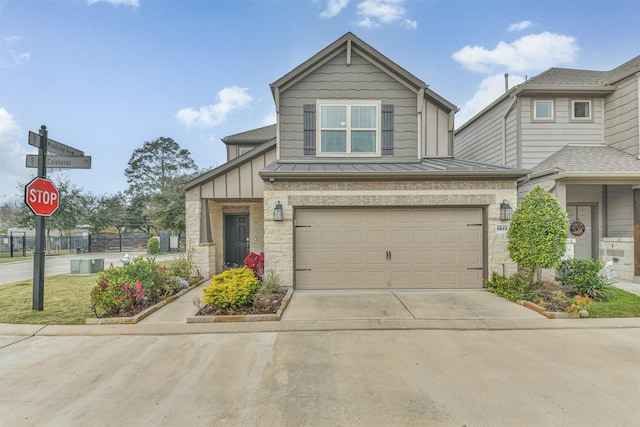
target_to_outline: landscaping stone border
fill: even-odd
[[[158,303],[147,308],[133,316],[123,317],[89,318],[85,320],[86,325],[104,325],[127,324],[136,324],[166,305],[188,292],[197,287],[203,282],[202,281],[192,285],[188,288],[166,298]]]
[[[279,321],[293,294],[293,289],[289,288],[283,298],[279,310],[274,314],[263,314],[241,315],[222,315],[212,316],[196,315],[197,311],[191,316],[187,317],[186,322],[189,323],[206,323],[229,322],[244,322],[267,321]]]
[[[520,301],[520,304],[524,306],[541,314],[550,319],[565,319],[586,318],[589,316],[587,311],[585,310],[578,313],[558,312],[551,312],[547,311],[542,307],[530,301]]]

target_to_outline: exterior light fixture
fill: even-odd
[[[510,220],[512,217],[513,211],[508,201],[507,200],[503,200],[503,201],[500,205],[500,220],[504,221],[506,220]]]
[[[277,202],[274,209],[273,216],[273,220],[276,221],[283,221],[284,218],[282,205],[278,200]]]

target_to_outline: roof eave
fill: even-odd
[[[459,170],[418,172],[414,171],[394,172],[345,172],[341,171],[331,172],[294,172],[260,171],[259,174],[263,180],[268,181],[321,181],[348,180],[358,181],[363,180],[371,181],[390,180],[435,179],[433,180],[465,178],[466,179],[516,179],[527,175],[531,171],[520,169],[514,170],[499,170],[481,171],[475,170],[463,171]]]
[[[513,95],[517,96],[531,92],[540,93],[588,93],[592,95],[603,94],[603,95],[612,93],[616,90],[616,86],[612,85],[608,85],[604,86],[600,85],[596,86],[572,85],[530,85],[524,84],[517,87],[517,88]]]
[[[272,149],[274,149],[276,145],[276,140],[272,138],[269,142],[263,143],[263,145],[257,147],[252,150],[203,174],[185,183],[183,189],[187,191],[201,184],[227,172],[227,171],[256,158]]]

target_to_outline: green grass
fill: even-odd
[[[612,296],[607,302],[598,302],[591,305],[588,309],[589,317],[596,318],[609,318],[632,317],[640,317],[640,296],[632,294],[617,288],[613,288],[612,292]]]
[[[90,300],[89,293],[97,281],[98,273],[89,275],[73,275],[67,274],[45,277],[44,290],[43,311],[32,310],[32,302],[33,288],[31,280],[0,286],[0,323],[25,324],[67,325],[84,324],[86,319],[95,316],[90,308]]]

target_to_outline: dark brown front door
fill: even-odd
[[[244,265],[244,260],[249,253],[249,238],[250,234],[249,225],[249,215],[245,214],[227,214],[225,217],[225,230],[224,234],[225,246],[225,266],[240,266]]]

